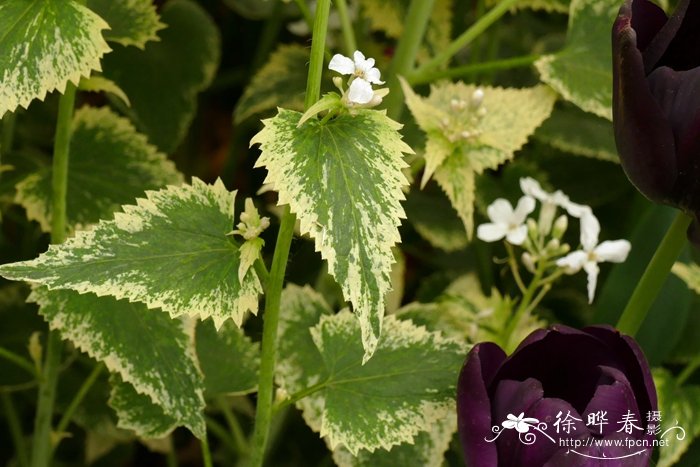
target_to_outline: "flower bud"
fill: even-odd
[[[560,240],[562,238],[568,227],[568,217],[565,215],[561,215],[555,220],[552,230],[552,237]]]

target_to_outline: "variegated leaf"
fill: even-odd
[[[685,282],[688,287],[696,293],[700,295],[700,265],[693,263],[686,264],[684,263],[677,262],[673,265],[672,272]]]
[[[81,79],[78,88],[80,91],[93,92],[104,92],[109,93],[117,97],[125,104],[129,107],[130,103],[127,94],[112,81],[100,75],[94,75],[89,78],[85,78]]]
[[[569,11],[570,0],[520,0],[514,4],[513,9],[523,9],[527,8],[535,10],[543,10],[549,12],[553,12],[567,14]],[[498,0],[486,0],[486,5],[492,7],[498,4]]]
[[[341,445],[355,455],[361,450],[389,449],[398,444],[413,442],[419,433],[431,429],[435,423],[454,414],[456,376],[467,350],[460,344],[390,315],[385,318],[384,330],[373,358],[362,365],[364,350],[359,342],[360,326],[347,309],[333,316],[319,295],[309,289],[290,286],[283,294],[280,328],[279,371],[277,376],[283,390],[290,395],[313,387],[310,394],[298,403],[309,426],[321,433],[333,450]]]
[[[463,222],[461,221],[446,195],[439,189],[431,189],[430,186],[423,190],[413,189],[407,196],[404,206],[409,220],[419,235],[425,239],[433,246],[449,252],[460,250],[467,246],[467,237]]]
[[[62,337],[71,341],[75,346],[95,359],[104,363],[110,371],[115,373],[136,392],[169,416],[173,424],[187,426],[197,437],[202,437],[205,429],[202,411],[204,406],[202,377],[197,368],[193,339],[194,323],[187,325],[180,319],[174,320],[160,310],[149,310],[145,305],[107,297],[98,297],[92,293],[82,294],[68,290],[49,291],[44,287],[36,287],[28,300],[39,304],[40,312],[48,322],[51,328],[59,331]]]
[[[109,403],[116,413],[118,418],[117,427],[123,429],[132,431],[144,438],[161,438],[170,434],[178,425],[177,420],[146,396],[137,392],[133,386],[114,376],[110,379],[112,386]],[[197,436],[203,439],[204,432]]]
[[[198,94],[209,86],[215,75],[220,59],[221,40],[216,25],[204,9],[192,0],[170,0],[161,9],[161,21],[167,27],[158,33],[161,40],[148,42],[143,50],[132,47],[115,47],[115,51],[104,58],[104,76],[114,81],[129,97],[131,104],[128,113],[137,128],[148,136],[150,142],[166,153],[171,153],[185,137],[196,112]]]
[[[658,368],[653,371],[654,382],[658,393],[658,408],[661,414],[661,421],[659,425],[662,433],[674,426],[682,427],[683,433],[678,429],[672,429],[660,438],[668,441],[667,446],[660,446],[657,467],[666,467],[688,465],[688,463],[678,462],[686,451],[700,438],[700,386],[692,384],[679,384],[676,378],[663,368]]]
[[[564,49],[555,54],[542,57],[535,63],[543,81],[552,87],[566,99],[586,111],[611,120],[612,116],[612,80],[610,30],[620,7],[620,2],[616,0],[571,0],[567,41]]]
[[[161,308],[173,317],[187,315],[204,319],[211,316],[218,328],[229,317],[239,326],[248,310],[256,313],[261,286],[256,274],[247,274],[243,283],[238,280],[239,249],[227,236],[233,227],[235,192],[229,192],[219,179],[213,186],[194,178],[193,184],[147,192],[147,198],[137,200],[137,204],[123,206],[124,212],[115,214],[114,220],[101,222],[89,230],[81,231],[61,245],[51,245],[46,253],[34,260],[0,266],[0,275],[10,279],[30,281],[47,286],[51,289],[71,289],[81,293],[91,292],[101,296],[107,295],[144,303],[150,308]]]
[[[267,62],[256,74],[237,103],[234,112],[234,122],[240,122],[256,114],[280,107],[301,111],[304,106],[304,97],[307,74],[307,64],[309,60],[309,52],[308,48],[295,44],[283,44],[270,56]]]
[[[433,176],[445,192],[462,220],[469,239],[473,230],[474,191],[475,176],[487,169],[493,169],[513,158],[515,152],[523,146],[534,131],[551,114],[556,95],[545,86],[521,89],[479,87],[460,82],[454,83],[446,82],[431,86],[431,92],[427,98],[416,95],[403,78],[401,82],[408,106],[421,129],[426,132],[428,138],[424,155],[426,162],[422,184]]]
[[[456,413],[451,413],[444,418],[435,422],[428,431],[419,433],[412,443],[406,443],[395,446],[388,450],[378,449],[373,452],[361,450],[355,456],[342,446],[337,447],[333,452],[333,459],[339,467],[394,467],[403,466],[442,467],[445,461],[444,455],[457,428],[457,420]]]
[[[160,20],[155,6],[151,0],[88,0],[87,6],[108,22],[110,28],[104,34],[105,40],[127,46],[133,45],[143,50],[147,41],[158,40],[157,32],[166,27]]]
[[[0,5],[0,84],[0,118],[7,111],[13,111],[19,106],[26,108],[33,99],[43,100],[47,92],[57,90],[64,92],[67,82],[78,84],[82,76],[88,76],[92,70],[100,70],[100,58],[111,50],[102,37],[101,31],[109,27],[105,21],[78,2],[71,0],[4,0]]]
[[[76,112],[73,121],[73,133],[71,141],[70,168],[68,176],[67,207],[67,219],[70,226],[77,228],[95,223],[101,219],[109,217],[123,204],[132,202],[146,190],[160,188],[170,184],[179,184],[183,182],[183,177],[168,158],[147,142],[146,137],[136,131],[129,121],[106,108],[83,107]],[[17,185],[16,202],[25,207],[29,219],[38,221],[44,231],[51,231],[52,170],[48,162],[43,168],[27,177]]]
[[[257,387],[260,356],[259,344],[251,341],[240,328],[234,327],[233,323],[227,322],[217,331],[213,323],[207,320],[198,323],[196,331],[196,348],[200,367],[204,375],[204,382],[207,395],[228,394],[246,394],[254,391]]]
[[[384,297],[391,284],[392,245],[400,241],[398,226],[405,214],[399,202],[404,198],[402,186],[408,184],[401,170],[406,166],[401,153],[412,153],[397,131],[401,126],[379,111],[359,109],[354,115],[344,114],[324,123],[313,118],[297,129],[301,113],[281,109],[276,117],[264,121],[265,128],[252,139],[251,144],[261,144],[262,153],[255,167],[267,167],[268,173],[265,183],[270,183],[279,194],[279,204],[288,204],[299,219],[302,234],[308,233],[315,241],[315,247],[328,262],[329,271],[340,285],[346,299],[351,302],[360,322],[366,359],[370,357],[377,344],[384,312]]]

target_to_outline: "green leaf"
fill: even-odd
[[[467,236],[463,224],[443,192],[437,189],[433,190],[429,189],[421,190],[414,189],[408,194],[404,206],[409,220],[418,234],[426,240],[433,246],[449,252],[460,250],[467,246]]]
[[[391,285],[392,246],[400,240],[398,226],[405,215],[399,201],[405,198],[401,189],[407,182],[401,170],[406,166],[401,153],[412,153],[397,131],[402,126],[378,111],[358,110],[354,115],[343,114],[324,124],[313,118],[297,129],[301,113],[281,109],[276,117],[264,121],[265,128],[252,139],[251,144],[261,144],[262,153],[255,167],[266,166],[268,173],[265,183],[270,183],[279,194],[279,204],[288,204],[299,219],[302,234],[309,233],[315,241],[315,247],[328,262],[328,269],[342,288],[345,298],[351,302],[362,326],[362,340],[368,359],[376,347],[381,330],[385,294]]]
[[[320,296],[308,288],[289,286],[283,294],[280,339],[278,380],[286,394],[294,394],[304,390],[308,396],[298,401],[308,425],[325,437],[332,450],[341,444],[354,455],[360,450],[390,449],[394,445],[413,442],[418,433],[431,429],[436,422],[452,415],[455,409],[456,376],[466,353],[465,348],[458,343],[390,315],[384,319],[384,330],[372,359],[362,365],[364,351],[359,339],[360,325],[346,309],[333,316]]]
[[[68,225],[75,227],[86,226],[108,217],[121,205],[132,202],[146,190],[160,188],[170,184],[181,184],[184,178],[176,169],[174,164],[147,142],[146,137],[138,133],[128,120],[119,116],[107,108],[83,107],[74,114],[71,144],[70,167],[68,178],[67,207]],[[29,219],[38,221],[44,231],[49,232],[51,228],[52,167],[47,164],[39,171],[28,176],[17,185],[16,202],[25,207]]]
[[[95,92],[106,92],[112,94],[120,99],[125,105],[130,106],[130,102],[127,96],[122,89],[117,86],[114,82],[99,75],[95,75],[88,78],[82,78],[79,84],[78,88],[80,91]]]
[[[119,428],[133,431],[138,435],[145,438],[161,438],[170,434],[177,426],[177,420],[159,406],[155,404],[146,396],[137,392],[132,385],[122,381],[117,377],[111,378],[112,389],[109,401],[109,405],[114,409],[117,415]],[[203,440],[204,431],[198,437]]]
[[[128,95],[132,105],[128,112],[138,129],[146,134],[151,142],[166,153],[172,152],[184,138],[193,119],[197,108],[197,95],[209,86],[216,72],[220,57],[220,39],[218,30],[212,20],[202,8],[191,0],[173,0],[166,3],[161,12],[161,20],[168,27],[160,32],[160,41],[147,43],[144,49],[118,47],[104,59],[104,76],[114,81]]]
[[[612,126],[610,121],[582,111],[572,106],[556,107],[552,114],[535,133],[534,137],[562,151],[578,155],[614,162],[619,162]]]
[[[687,264],[676,262],[671,271],[682,280],[684,281],[689,288],[698,294],[700,294],[700,266],[694,263]]]
[[[108,0],[88,0],[87,6],[101,17],[106,20],[110,28],[104,34],[105,40],[126,46],[133,45],[143,50],[147,41],[158,40],[157,32],[166,26],[160,22],[155,6],[151,0],[122,0],[118,1]]]
[[[448,448],[453,435],[457,429],[457,423],[456,414],[452,413],[432,425],[430,431],[419,433],[415,438],[413,443],[406,443],[395,446],[388,450],[378,449],[373,452],[361,450],[355,456],[346,449],[340,446],[333,451],[333,459],[339,467],[390,467],[418,465],[425,467],[439,467],[443,466],[445,452]]]
[[[544,56],[535,63],[543,81],[552,87],[566,99],[586,111],[612,121],[612,81],[610,33],[611,27],[620,7],[620,2],[616,0],[571,0],[567,41],[564,49],[555,54]]]
[[[0,5],[0,51],[0,117],[7,111],[14,111],[19,105],[25,108],[36,98],[43,100],[47,92],[58,90],[63,93],[69,81],[77,85],[82,76],[88,76],[92,70],[100,71],[100,58],[111,50],[102,37],[101,31],[109,27],[106,22],[78,2],[71,0],[5,0]]]
[[[549,12],[563,13],[565,14],[569,12],[570,0],[520,0],[513,5],[513,9],[523,9],[527,8],[535,10],[542,10]],[[486,6],[492,7],[498,4],[498,0],[486,0]]]
[[[408,106],[421,129],[427,133],[425,154],[426,164],[422,181],[423,187],[432,175],[446,194],[463,222],[468,238],[472,236],[475,192],[475,176],[487,169],[494,169],[504,162],[513,158],[515,151],[520,149],[535,130],[551,113],[556,96],[545,86],[521,89],[505,89],[446,82],[431,86],[429,97],[420,97],[414,92],[403,78],[401,82]]]
[[[196,346],[200,367],[204,375],[204,382],[207,395],[225,394],[246,394],[255,391],[257,387],[260,358],[259,344],[253,342],[238,328],[227,322],[217,331],[210,320],[198,322],[196,333]]]
[[[81,231],[61,245],[51,245],[48,251],[35,260],[0,266],[0,275],[10,279],[34,282],[56,289],[68,288],[81,293],[91,292],[101,296],[107,295],[145,303],[150,308],[161,308],[173,317],[187,315],[204,319],[211,316],[218,328],[229,317],[239,326],[247,310],[256,313],[261,286],[256,274],[248,274],[242,284],[238,280],[239,249],[226,237],[234,222],[234,193],[227,191],[220,179],[212,186],[194,178],[193,184],[147,192],[147,198],[137,200],[137,204],[124,206],[124,213],[117,213],[112,221],[102,221],[90,230]]]
[[[307,74],[307,64],[309,60],[309,49],[297,44],[282,44],[269,58],[267,62],[256,74],[237,103],[234,112],[234,121],[238,123],[256,114],[280,107],[301,111],[304,107],[304,97]]]
[[[202,378],[197,368],[192,339],[194,325],[186,325],[182,320],[174,320],[160,310],[148,310],[145,305],[91,294],[81,294],[68,290],[49,291],[44,287],[36,287],[28,300],[39,304],[40,310],[52,329],[58,330],[63,338],[70,340],[75,346],[97,360],[103,361],[110,371],[116,373],[137,392],[168,414],[176,424],[186,426],[197,436],[202,438],[205,428],[202,413],[204,406]]]
[[[680,386],[668,371],[661,369],[655,369],[653,374],[659,401],[659,407],[662,417],[661,424],[662,432],[677,424],[685,430],[685,438],[681,440],[676,437],[681,434],[678,430],[669,431],[662,439],[667,440],[669,445],[658,448],[660,454],[657,466],[662,467],[672,466],[688,449],[693,441],[700,436],[700,386],[686,385]]]

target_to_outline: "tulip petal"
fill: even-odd
[[[645,72],[641,53],[637,47],[636,33],[631,26],[631,8],[629,0],[623,6],[613,28],[613,123],[617,147],[623,168],[630,181],[650,200],[661,203],[674,204],[670,195],[675,182],[677,171],[675,156],[675,144],[670,125],[651,92],[645,78]]]
[[[663,47],[663,55],[656,60],[654,64],[649,63],[654,57],[647,58],[647,50],[644,54],[645,65],[654,67],[667,66],[677,71],[688,70],[700,65],[696,52],[700,47],[700,4],[695,0],[680,0],[667,22],[654,39],[654,43],[658,40],[662,43],[666,42],[666,47]]]
[[[607,366],[600,366],[601,373],[596,391],[583,413],[583,419],[587,424],[590,431],[597,434],[607,435],[616,432],[622,428],[621,422],[629,409],[636,420],[634,424],[644,428],[646,424],[643,417],[639,410],[635,395],[630,383],[625,375],[618,369]],[[605,423],[598,425],[588,425],[588,415],[605,412]],[[643,433],[635,430],[635,438],[641,438]]]
[[[648,47],[652,40],[662,28],[668,19],[663,9],[652,2],[647,0],[634,0],[631,5],[632,15],[632,26],[637,35],[637,44],[639,49],[643,51]]]
[[[506,358],[505,352],[494,343],[482,343],[474,346],[469,353],[460,374],[457,391],[457,408],[459,432],[464,452],[466,464],[470,467],[477,467],[485,465],[498,465],[498,457],[495,443],[489,443],[484,438],[490,439],[494,436],[492,430],[491,403],[487,389],[501,364]]]

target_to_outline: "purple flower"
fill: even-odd
[[[700,236],[696,236],[700,209],[700,53],[700,1],[681,0],[672,16],[668,19],[661,8],[647,0],[625,0],[613,27],[612,36],[613,58],[613,122],[617,146],[622,165],[628,177],[641,193],[654,202],[671,205],[695,216],[694,242],[700,244]]]
[[[509,358],[499,346],[490,342],[478,344],[469,352],[459,378],[457,400],[459,429],[467,467],[493,466],[546,467],[568,466],[647,467],[653,448],[654,412],[658,412],[656,392],[648,364],[640,348],[632,338],[622,335],[612,327],[596,326],[579,330],[559,325],[539,330],[529,335]]]

